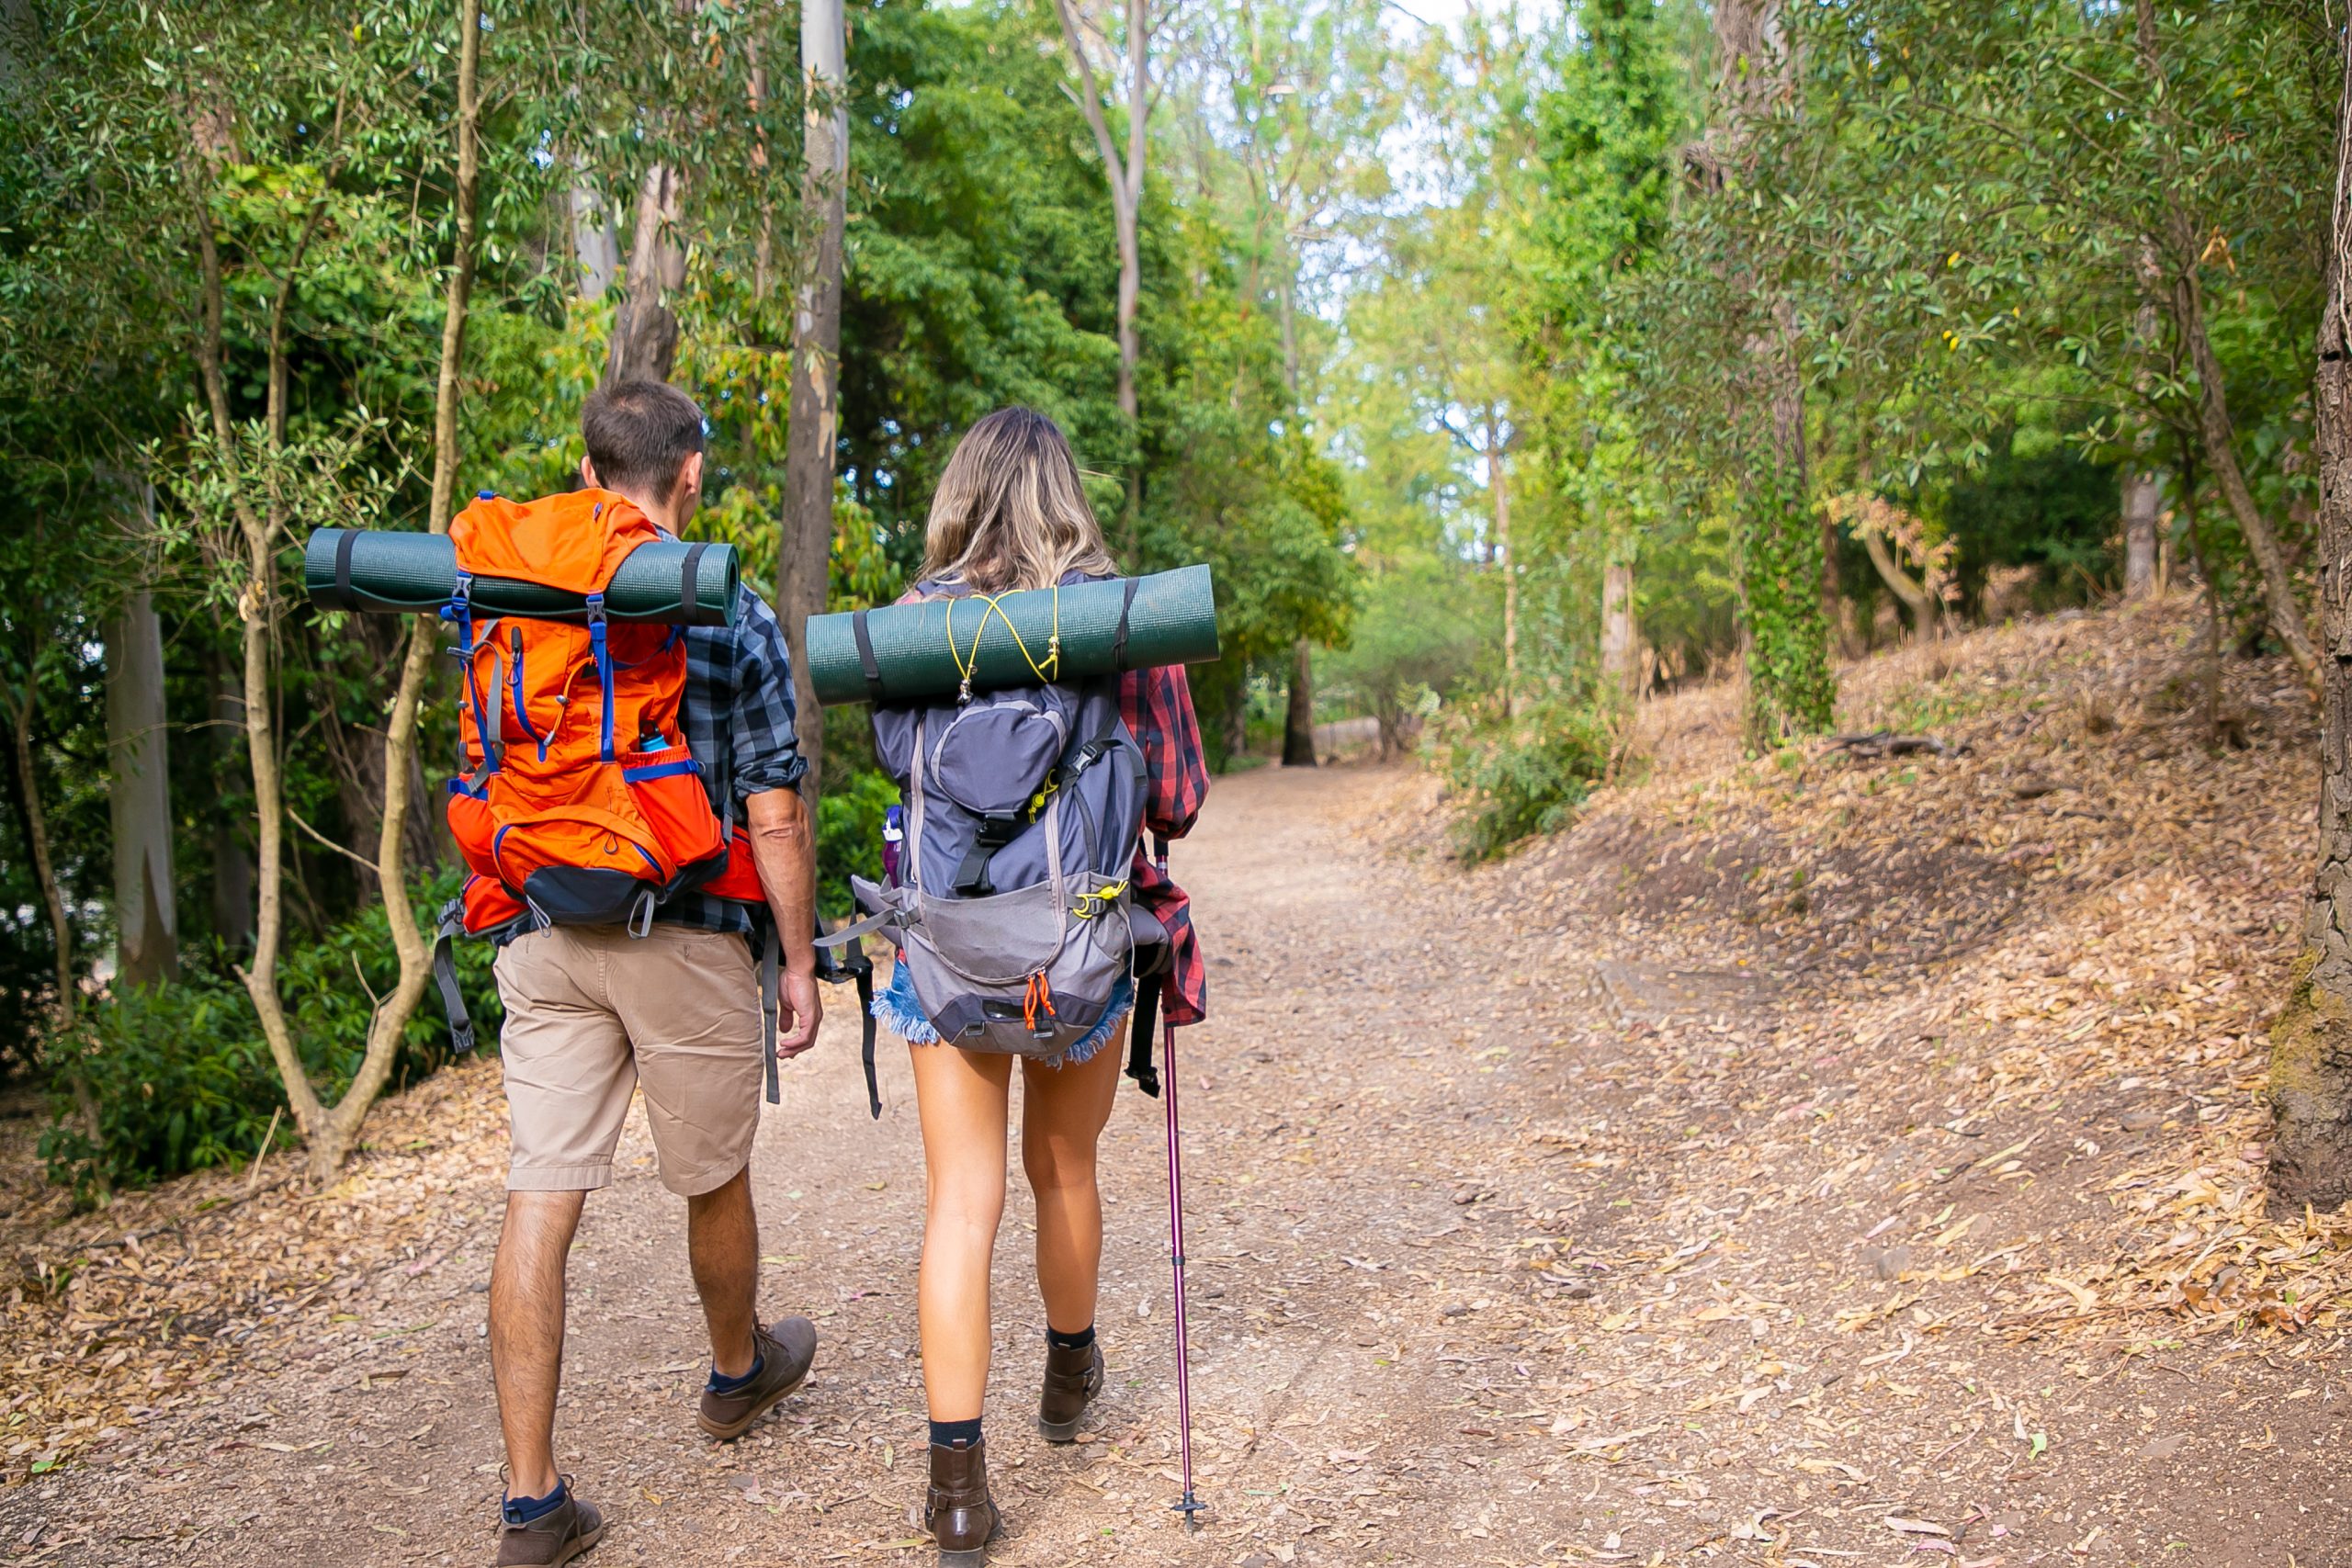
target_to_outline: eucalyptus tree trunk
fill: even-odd
[[[1634,615],[1634,581],[1633,563],[1612,558],[1604,564],[1602,575],[1600,655],[1603,682],[1612,691],[1628,699],[1638,694],[1640,639]]]
[[[2159,473],[2136,464],[2127,467],[2120,486],[2120,506],[2124,549],[2123,588],[2127,599],[2142,599],[2153,594],[2156,586],[2159,527],[2161,515],[2162,480]]]
[[[1792,304],[1771,293],[1769,280],[1750,273],[1744,287],[1757,295],[1740,396],[1765,412],[1760,450],[1739,512],[1734,550],[1747,677],[1745,736],[1751,749],[1767,749],[1791,735],[1818,731],[1830,724],[1836,681],[1829,663],[1829,625],[1823,613],[1823,537],[1815,514],[1806,443],[1804,382]],[[1717,46],[1718,123],[1711,152],[1725,175],[1753,170],[1758,128],[1776,106],[1799,91],[1799,62],[1785,23],[1782,0],[1719,0],[1713,16]]]
[[[35,684],[29,670],[23,687],[13,694],[8,716],[12,769],[27,850],[53,942],[52,983],[55,990],[53,1009],[60,1030],[72,1023],[77,1010],[78,988],[75,977],[75,947],[70,913],[57,873],[47,813],[40,787],[32,730],[37,704]]]
[[[1519,576],[1512,537],[1512,521],[1504,438],[1497,412],[1490,407],[1487,417],[1486,459],[1492,514],[1494,552],[1504,579],[1502,700],[1505,719],[1511,718],[1517,710],[1519,680]]]
[[[600,299],[622,275],[617,238],[610,209],[600,191],[584,182],[572,186],[567,196],[581,298],[593,301]]]
[[[2143,428],[2132,459],[2125,465],[2120,483],[2120,506],[2123,542],[2123,591],[2127,599],[2138,600],[2154,594],[2158,589],[2159,537],[2162,503],[2162,476],[2148,460],[2145,446],[2152,433]],[[2153,299],[2143,300],[2135,313],[2134,335],[2143,353],[2152,353],[2158,331],[2159,311]],[[2149,378],[2144,373],[2139,379],[2143,393]]]
[[[2326,304],[2320,326],[2313,385],[2319,479],[2320,632],[2322,684],[2318,864],[2306,898],[2303,948],[2293,968],[2286,1004],[2272,1029],[2268,1094],[2275,1122],[2269,1171],[2273,1207],[2331,1209],[2352,1194],[2352,335],[2346,319],[2352,301],[2352,50],[2343,65],[2335,162],[2332,241],[2325,265]]]
[[[1069,55],[1080,77],[1080,91],[1074,95],[1092,133],[1104,167],[1112,201],[1119,264],[1116,302],[1118,360],[1117,400],[1132,440],[1139,443],[1139,400],[1136,385],[1139,343],[1136,318],[1140,287],[1139,212],[1148,148],[1150,28],[1147,0],[1125,0],[1129,79],[1125,153],[1123,157],[1104,115],[1091,64],[1070,0],[1053,0]],[[1140,502],[1140,446],[1129,468],[1126,531],[1129,556],[1135,549]]]
[[[1282,761],[1283,766],[1316,767],[1317,761],[1314,732],[1313,668],[1311,648],[1306,638],[1299,637],[1294,642],[1292,672],[1289,683]]]
[[[839,404],[839,346],[849,127],[845,70],[845,24],[842,0],[802,0],[800,45],[805,95],[803,218],[813,244],[801,267],[794,313],[786,511],[780,544],[775,602],[792,659],[795,689],[803,711],[797,737],[808,770],[802,788],[812,801],[822,788],[823,728],[808,668],[805,636],[808,618],[824,611],[830,585]]]
[[[252,852],[235,823],[224,816],[215,822],[211,850],[211,912],[213,935],[233,958],[248,953],[253,943],[255,898],[255,871]],[[210,661],[209,733],[215,780],[248,771],[238,747],[245,728],[241,689],[235,671],[217,654]]]
[[[147,986],[175,977],[178,964],[173,848],[174,824],[169,781],[161,627],[150,592],[142,588],[128,594],[107,627],[106,688],[110,782],[110,808],[119,979],[129,985]],[[152,509],[152,491],[141,486],[142,507]]]
[[[658,163],[648,169],[640,187],[622,300],[615,314],[604,380],[610,382],[639,379],[666,381],[673,366],[680,332],[674,316],[664,302],[664,292],[684,286],[684,254],[670,231],[680,217],[681,185],[677,170]]]

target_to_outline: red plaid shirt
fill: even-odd
[[[1144,819],[1149,833],[1164,839],[1182,838],[1191,830],[1207,792],[1210,778],[1184,667],[1166,666],[1125,672],[1120,682],[1121,715],[1144,755],[1148,778]],[[1158,919],[1170,935],[1172,964],[1163,996],[1164,1018],[1179,1027],[1202,1021],[1206,1015],[1207,984],[1204,963],[1189,910],[1189,897],[1150,856],[1148,844],[1137,846],[1132,878],[1135,902]]]

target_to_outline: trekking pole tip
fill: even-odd
[[[1176,1511],[1183,1515],[1183,1523],[1188,1529],[1196,1529],[1200,1528],[1199,1515],[1205,1511],[1206,1505],[1199,1501],[1193,1491],[1188,1488],[1180,1501],[1170,1505],[1171,1511]]]

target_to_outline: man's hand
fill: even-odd
[[[820,987],[813,973],[786,968],[780,976],[780,1004],[789,1014],[788,1023],[780,1019],[777,1054],[780,1058],[793,1058],[813,1045],[823,1013]]]

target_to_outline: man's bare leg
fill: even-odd
[[[737,1379],[750,1374],[755,1360],[753,1339],[759,1261],[757,1223],[746,1167],[718,1189],[687,1199],[689,1258],[693,1280],[704,1309],[713,1348],[713,1365],[720,1375]]]
[[[508,1495],[519,1498],[549,1496],[560,1483],[553,1457],[552,1423],[560,1384],[565,1326],[565,1266],[586,1196],[581,1191],[511,1191],[492,1271],[490,1304],[490,1341],[500,1417],[508,1458]]]

